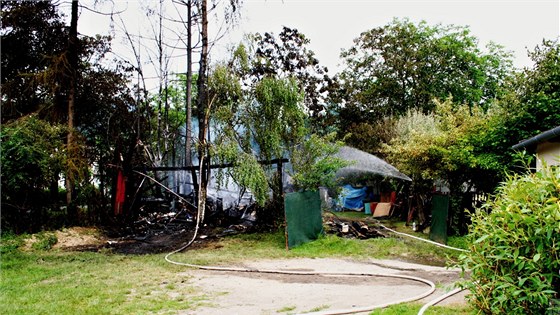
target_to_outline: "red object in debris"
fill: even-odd
[[[378,202],[374,202],[370,203],[371,214],[373,215],[375,212],[375,210],[378,204]]]
[[[118,170],[117,182],[116,193],[114,209],[114,214],[117,215],[122,214],[123,207],[125,199],[126,179],[126,178],[123,174],[122,170]]]

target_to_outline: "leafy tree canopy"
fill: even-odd
[[[476,184],[476,180],[482,170],[488,167],[475,156],[473,143],[468,138],[486,125],[486,116],[480,107],[476,106],[471,108],[467,105],[454,105],[449,98],[444,102],[436,102],[436,109],[434,113],[425,114],[417,110],[408,112],[405,116],[399,119],[396,125],[396,136],[389,144],[384,146],[384,151],[388,156],[388,160],[395,164],[398,168],[416,180],[429,179],[433,180],[440,179],[446,180],[452,189],[456,189],[464,183]]]
[[[304,92],[296,76],[270,73],[257,77],[250,74],[257,70],[251,68],[256,64],[249,62],[247,49],[242,45],[234,52],[232,61],[228,64],[217,65],[209,77],[209,94],[214,103],[214,118],[216,130],[215,155],[220,161],[231,163],[236,167],[229,174],[238,184],[251,190],[259,202],[264,203],[268,198],[268,186],[279,196],[281,190],[281,183],[276,175],[272,174],[273,167],[258,165],[258,160],[267,161],[277,158],[282,158],[289,154],[292,161],[296,160],[294,168],[298,188],[317,189],[321,184],[327,185],[333,181],[334,171],[341,166],[341,162],[332,158],[333,150],[336,151],[337,146],[329,143],[334,137],[324,138],[313,135],[307,138],[309,132],[306,126],[307,117],[304,106]]]
[[[515,165],[514,160],[514,153],[511,147],[523,140],[560,125],[560,47],[558,41],[545,41],[529,54],[535,63],[532,68],[528,68],[518,74],[508,83],[507,92],[501,100],[492,106],[487,128],[479,132],[475,140],[475,149],[480,157],[484,156],[487,164],[499,165],[503,168],[511,168]]]
[[[45,98],[49,98],[52,89],[47,82],[41,82],[38,75],[48,70],[57,56],[61,55],[66,46],[67,39],[65,26],[53,3],[48,1],[33,2],[29,1],[2,1],[0,5],[2,14],[1,43],[2,48],[1,53],[2,113],[2,123],[35,111],[45,106]],[[54,84],[61,82],[50,82]]]
[[[105,60],[105,56],[110,50],[110,38],[98,36],[94,37],[79,36],[77,46],[78,56],[75,83],[75,116],[73,130],[63,129],[67,133],[72,132],[72,144],[59,138],[60,125],[68,120],[68,104],[71,76],[68,58],[69,28],[63,23],[63,17],[57,10],[57,3],[46,1],[3,1],[1,5],[2,11],[2,104],[3,142],[12,144],[17,143],[12,150],[19,157],[9,162],[12,166],[6,169],[14,179],[24,179],[26,170],[33,171],[34,181],[41,184],[23,185],[21,190],[16,189],[3,191],[2,201],[4,206],[6,200],[18,200],[17,196],[36,195],[39,201],[40,195],[49,191],[52,198],[41,205],[35,204],[29,205],[30,211],[50,207],[58,203],[58,178],[63,175],[65,180],[76,179],[78,189],[90,183],[90,170],[92,165],[98,165],[96,175],[100,175],[102,193],[111,179],[107,174],[107,164],[117,164],[112,160],[136,142],[138,121],[135,102],[128,87],[128,74],[130,69],[115,61],[110,69]],[[46,139],[37,140],[34,131]],[[13,133],[11,128],[21,131]],[[107,201],[93,201],[103,204]],[[75,152],[71,157],[69,151]]]
[[[304,116],[301,104],[302,100],[302,95],[295,80],[267,77],[258,82],[249,93],[241,97],[236,96],[239,91],[239,85],[233,85],[224,82],[236,82],[229,80],[224,80],[211,79],[216,76],[226,75],[218,68],[211,77],[210,82],[223,83],[215,87],[223,86],[221,96],[216,96],[215,100],[220,100],[215,117],[218,136],[216,140],[216,156],[223,161],[235,164],[236,170],[231,174],[240,185],[250,188],[262,205],[268,197],[266,189],[269,185],[263,169],[258,173],[257,159],[267,161],[277,158],[282,158],[287,150],[300,140],[305,135]],[[241,170],[247,170],[251,174],[246,174]],[[210,89],[211,95],[214,90]]]
[[[296,29],[284,27],[278,36],[268,32],[249,35],[246,43],[238,48],[235,53],[239,57],[237,61],[239,70],[244,71],[242,75],[245,83],[252,84],[268,76],[283,78],[295,78],[299,87],[304,93],[304,105],[307,113],[310,118],[312,127],[316,127],[320,119],[325,113],[329,95],[336,81],[328,75],[328,69],[320,65],[315,53],[307,47],[310,41],[307,37]]]
[[[429,112],[435,108],[433,98],[444,99],[451,96],[456,104],[481,105],[487,106],[487,102],[501,94],[500,88],[511,68],[510,56],[498,46],[491,44],[486,54],[479,49],[477,39],[471,35],[467,27],[437,25],[431,26],[424,22],[416,24],[406,19],[402,20],[395,19],[387,25],[364,32],[354,41],[354,46],[341,53],[348,67],[341,75],[347,96],[347,103],[340,109],[343,124],[350,120],[356,110],[362,113],[358,119],[368,121],[389,115],[401,116],[411,109]]]

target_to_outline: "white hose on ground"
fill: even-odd
[[[417,240],[425,242],[444,248],[463,252],[468,252],[467,250],[449,246],[447,245],[442,244],[429,240],[418,237],[404,233],[400,232],[398,232],[383,225],[378,221],[378,223],[381,227],[394,233],[398,235],[409,237]]]
[[[230,267],[205,266],[174,261],[170,259],[172,255],[182,251],[192,244],[196,238],[199,226],[199,215],[197,218],[195,233],[190,241],[185,245],[180,248],[169,253],[165,256],[165,260],[172,264],[203,270],[235,272],[267,273],[272,274],[301,275],[341,276],[357,276],[380,277],[390,277],[421,282],[430,286],[429,290],[419,295],[404,299],[387,303],[347,309],[320,311],[306,314],[319,315],[328,315],[349,314],[366,312],[394,305],[416,301],[431,295],[436,290],[435,285],[432,281],[418,277],[392,274],[372,273],[339,273],[317,272],[302,272],[294,271],[290,272],[278,270],[238,268]],[[398,232],[387,227],[379,223],[380,226],[396,234],[408,237],[442,247],[463,252],[468,252],[465,250],[441,244],[404,233]],[[422,315],[430,307],[463,290],[464,289],[456,289],[435,299],[424,305],[419,311],[418,315]]]
[[[423,315],[426,310],[431,306],[433,306],[446,299],[466,289],[458,288],[457,288],[453,290],[432,300],[424,305],[423,305],[421,309],[419,310],[418,315]]]
[[[172,255],[180,251],[179,249],[166,255],[165,260],[173,264],[204,270],[238,272],[264,273],[273,274],[298,275],[336,276],[352,276],[375,277],[388,277],[414,281],[424,283],[430,287],[428,290],[419,295],[404,299],[387,303],[362,307],[358,307],[349,309],[331,310],[309,313],[305,314],[320,315],[326,315],[349,314],[365,312],[371,311],[375,309],[384,308],[393,305],[415,301],[428,296],[436,290],[435,285],[432,281],[418,277],[386,273],[337,273],[316,271],[312,272],[287,271],[264,269],[254,269],[227,267],[205,266],[174,261],[169,258]]]
[[[434,245],[448,249],[464,252],[470,252],[467,250],[453,247],[435,242],[404,233],[398,232],[383,225],[378,221],[377,222],[381,227],[399,235],[408,237]],[[448,293],[438,297],[424,305],[422,307],[419,311],[418,315],[423,315],[426,310],[431,306],[435,305],[440,302],[466,289],[456,288]]]
[[[194,234],[191,240],[185,245],[169,253],[164,257],[166,261],[172,264],[203,270],[237,272],[265,273],[272,274],[299,275],[343,276],[385,277],[389,277],[402,279],[420,282],[429,285],[430,289],[416,296],[387,303],[349,309],[323,311],[305,314],[320,315],[327,315],[350,314],[372,311],[372,310],[414,301],[419,300],[432,294],[436,289],[435,285],[432,281],[418,277],[403,275],[376,273],[343,273],[321,272],[307,272],[260,269],[237,268],[229,267],[205,266],[180,262],[170,259],[170,256],[182,251],[192,244],[196,238],[200,223],[200,215],[197,215],[197,220]]]

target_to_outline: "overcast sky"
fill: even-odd
[[[469,26],[472,35],[478,38],[482,47],[489,41],[494,41],[514,53],[514,65],[520,68],[532,65],[527,55],[527,49],[531,50],[544,39],[557,39],[560,33],[560,0],[368,0],[244,0],[241,12],[241,19],[236,29],[220,41],[219,45],[215,47],[215,52],[220,52],[229,44],[238,42],[244,33],[265,32],[279,33],[283,26],[294,27],[311,40],[310,49],[314,51],[321,64],[327,66],[333,72],[341,69],[339,57],[341,50],[351,48],[353,38],[358,37],[361,32],[387,24],[395,18],[408,18],[415,23],[425,19],[431,26],[439,23]],[[115,8],[127,8],[127,12],[123,16],[129,29],[141,33],[146,31],[146,19],[139,8],[141,3],[149,2],[154,6],[158,1],[128,1],[116,0]],[[107,18],[96,16],[82,9],[79,24],[79,32],[90,35],[94,33],[107,34],[109,22]],[[117,49],[123,49],[118,38],[113,45]],[[184,65],[176,65],[177,70],[171,71],[184,71]],[[176,9],[167,8],[167,13],[172,13]],[[85,4],[94,0],[81,0]]]
[[[531,65],[525,48],[533,49],[543,38],[554,39],[560,35],[560,0],[507,0],[428,0],[329,0],[325,1],[311,0],[303,0],[265,1],[251,0],[245,1],[242,11],[244,19],[239,28],[243,32],[270,31],[279,34],[282,25],[296,28],[311,40],[311,49],[315,51],[321,63],[334,68],[339,62],[340,49],[351,47],[353,39],[359,36],[361,32],[387,24],[394,18],[410,18],[414,23],[425,19],[431,26],[440,23],[469,26],[473,34],[484,44],[489,41],[493,41],[504,46],[515,53],[515,65],[520,67]]]

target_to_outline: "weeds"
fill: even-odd
[[[40,232],[42,233],[35,234],[35,240],[32,244],[32,248],[35,250],[50,250],[58,241],[58,240],[55,234],[50,232]]]

